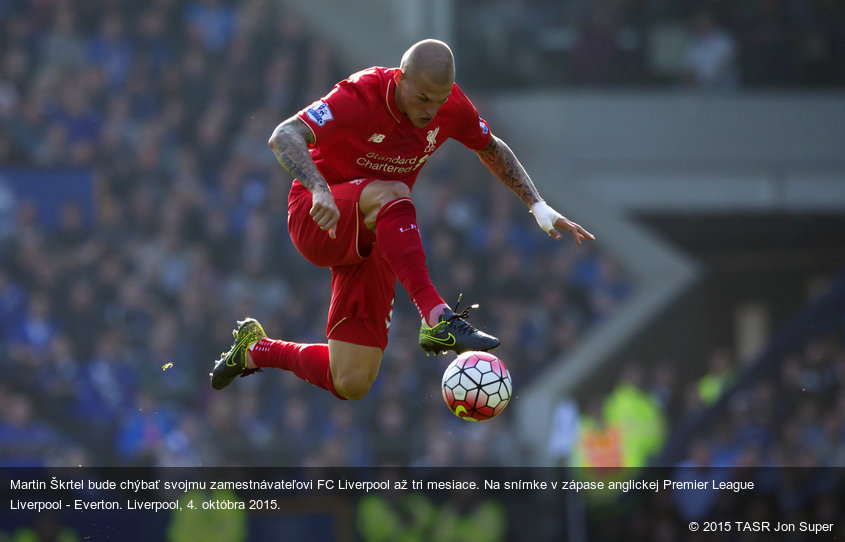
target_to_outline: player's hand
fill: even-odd
[[[582,239],[594,241],[595,237],[580,225],[568,219],[544,202],[538,202],[533,205],[530,211],[534,216],[540,228],[547,232],[549,236],[558,241],[564,237],[557,229],[561,229],[569,232],[580,247]]]
[[[322,230],[327,231],[333,240],[336,236],[336,227],[340,217],[340,214],[331,192],[327,190],[316,190],[312,195],[312,206],[309,213],[312,218]]]

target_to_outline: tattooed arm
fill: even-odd
[[[268,142],[278,161],[287,172],[296,179],[312,193],[312,206],[310,214],[314,221],[334,239],[336,232],[336,226],[340,215],[333,197],[326,181],[315,165],[308,151],[308,146],[315,141],[314,135],[309,127],[302,121],[294,116],[281,123],[274,131]]]
[[[489,144],[477,154],[482,162],[502,183],[513,191],[531,210],[540,227],[556,240],[562,239],[562,235],[554,228],[560,228],[571,233],[577,244],[581,245],[581,239],[595,240],[594,236],[578,224],[564,217],[545,203],[526,171],[508,145],[494,135]]]
[[[505,142],[493,135],[489,144],[482,150],[476,152],[482,162],[503,184],[509,188],[529,207],[538,202],[543,201],[526,171],[513,152]]]

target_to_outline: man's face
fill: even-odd
[[[441,106],[445,104],[452,91],[452,83],[436,85],[422,76],[409,76],[397,75],[396,102],[399,110],[407,116],[415,127],[423,128],[432,120]]]

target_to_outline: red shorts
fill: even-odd
[[[312,204],[311,193],[301,183],[294,181],[288,199],[288,227],[294,246],[309,262],[321,267],[330,267],[332,272],[332,296],[326,332],[328,338],[366,346],[379,347],[383,352],[386,347],[396,285],[396,276],[377,248],[375,234],[366,228],[358,203],[361,192],[374,178],[356,180],[329,186],[340,213],[335,239],[331,239],[327,232],[320,229],[309,214]]]

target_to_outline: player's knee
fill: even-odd
[[[336,392],[341,396],[349,400],[359,400],[364,398],[370,389],[374,380],[364,375],[352,374],[342,375],[333,378],[333,382]]]
[[[411,191],[408,185],[403,182],[397,181],[372,181],[362,192],[359,203],[364,216],[365,224],[370,230],[374,229],[376,219],[382,208],[397,200],[404,198],[410,198]]]
[[[394,181],[390,182],[387,182],[381,191],[380,198],[380,208],[398,199],[405,198],[410,198],[411,194],[410,188],[403,182]]]

